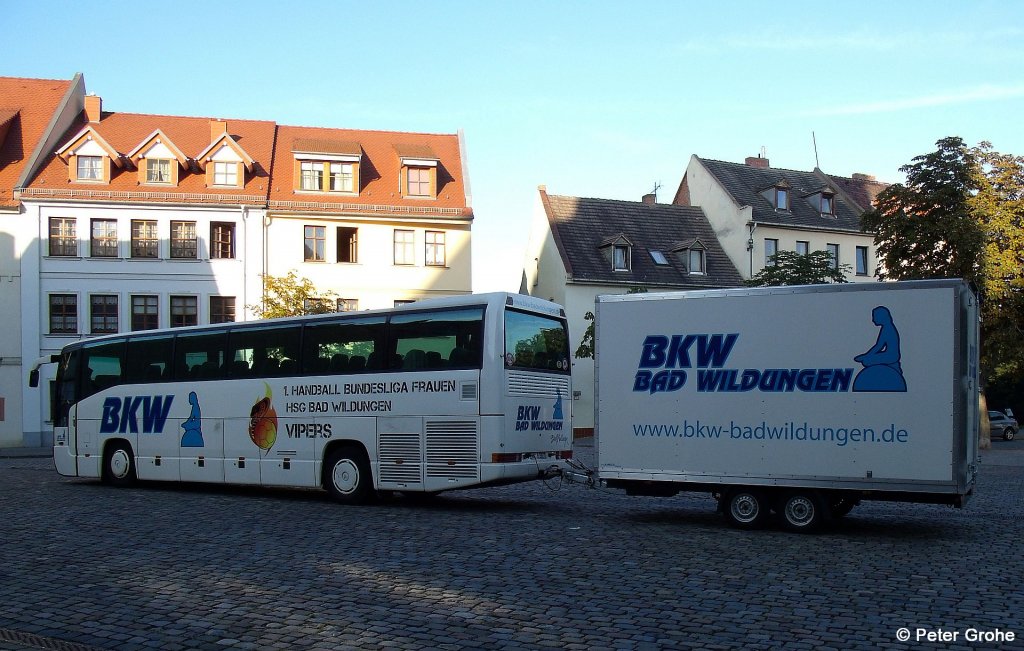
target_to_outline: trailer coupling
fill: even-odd
[[[582,484],[589,488],[595,488],[597,483],[595,477],[596,471],[588,467],[580,461],[576,459],[568,459],[565,463],[565,467],[560,470],[560,474],[563,480],[569,483],[577,483]]]

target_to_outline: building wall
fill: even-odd
[[[469,223],[450,221],[385,221],[354,218],[337,219],[325,216],[298,216],[275,214],[267,221],[266,234],[268,250],[266,273],[272,276],[285,276],[291,270],[308,279],[319,289],[336,292],[338,298],[357,299],[359,310],[391,308],[396,300],[401,301],[467,294],[471,293],[471,233]],[[324,227],[325,241],[325,261],[305,261],[305,226]],[[338,228],[356,228],[358,246],[356,263],[338,262]],[[413,231],[414,264],[395,264],[394,241],[396,229]],[[426,235],[427,231],[444,233],[445,245],[444,266],[426,265]]]
[[[539,191],[535,198],[533,214],[524,262],[522,282],[520,292],[561,304],[565,304],[567,275],[565,267],[556,245]]]
[[[260,292],[259,272],[262,248],[261,224],[264,216],[263,209],[213,206],[182,207],[178,206],[59,203],[25,201],[25,222],[33,225],[32,233],[24,232],[21,267],[23,282],[20,305],[21,343],[24,376],[36,358],[57,353],[66,344],[93,336],[90,332],[90,295],[118,295],[118,331],[127,333],[131,328],[131,295],[157,295],[159,327],[170,327],[170,296],[196,296],[198,324],[210,323],[210,296],[235,296],[236,321],[253,317],[245,306],[259,301]],[[21,409],[23,415],[22,436],[2,439],[0,445],[51,445],[52,425],[48,424],[49,412],[48,381],[54,377],[54,364],[42,368],[42,380],[38,389],[24,388]],[[51,217],[74,217],[77,225],[78,256],[49,256],[49,221]],[[116,219],[119,244],[118,257],[98,258],[90,256],[90,223],[93,218]],[[50,333],[50,295],[69,294],[77,297],[77,334]],[[131,221],[135,219],[157,221],[158,259],[131,259]],[[196,221],[198,259],[170,259],[170,221]],[[235,258],[210,260],[210,225],[213,221],[235,223]]]
[[[27,369],[23,374],[22,325],[20,310],[22,279],[21,260],[25,247],[34,239],[35,225],[18,212],[0,213],[0,304],[3,308],[0,312],[0,398],[3,402],[3,415],[0,419],[0,447],[22,445],[22,402],[27,383]]]
[[[686,173],[685,185],[690,199],[690,205],[702,207],[716,233],[724,250],[745,279],[749,279],[765,267],[765,239],[778,239],[780,251],[794,251],[797,241],[808,241],[810,251],[825,250],[828,243],[840,244],[840,264],[849,264],[851,270],[846,279],[852,282],[865,282],[878,280],[875,271],[877,259],[872,235],[820,229],[788,228],[772,225],[758,224],[751,233],[752,207],[739,206],[695,157],[691,157]],[[855,250],[857,246],[868,246],[868,274],[863,276],[856,275]]]

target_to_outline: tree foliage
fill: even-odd
[[[589,311],[584,314],[584,319],[589,322],[588,326],[574,355],[575,358],[582,359],[593,359],[595,356],[595,314]],[[648,291],[645,287],[631,287],[626,294],[645,293]]]
[[[321,314],[335,311],[337,294],[332,291],[318,290],[310,279],[303,277],[299,277],[296,271],[292,270],[285,276],[260,275],[264,283],[264,295],[262,304],[247,306],[259,318],[272,318],[310,314]]]
[[[745,283],[749,286],[775,286],[832,283],[847,283],[846,276],[851,269],[849,265],[834,265],[832,257],[827,251],[816,251],[805,254],[788,251],[780,251],[770,257],[764,268]]]
[[[989,382],[1019,384],[1024,375],[1024,176],[1024,158],[995,152],[987,141],[970,148],[957,136],[938,140],[935,152],[916,157],[900,170],[908,176],[905,184],[893,184],[879,195],[876,208],[862,216],[863,229],[874,232],[880,263],[879,276],[889,279],[963,278],[975,283],[980,293],[982,318],[982,367]]]

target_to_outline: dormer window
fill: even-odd
[[[421,199],[431,199],[436,198],[437,194],[439,158],[428,145],[395,144],[395,150],[399,157],[400,169],[400,190],[403,197]]]
[[[631,260],[632,242],[623,234],[619,234],[608,238],[601,242],[598,247],[611,267],[613,271],[631,271]]]
[[[98,156],[81,155],[77,157],[77,180],[84,181],[103,181],[103,171],[102,158]]]
[[[103,139],[93,127],[89,126],[82,130],[56,153],[69,167],[69,181],[74,182],[99,183],[109,182],[111,178],[111,164],[121,169],[126,162],[121,155]]]
[[[137,163],[139,184],[177,185],[179,178],[179,170],[189,170],[189,160],[181,150],[173,144],[161,130],[157,129],[148,136],[133,150],[128,154],[128,158]]]
[[[359,187],[359,169],[362,156],[362,149],[358,142],[336,141],[309,139],[297,139],[293,142],[292,151],[295,162],[295,187],[298,192],[323,192],[357,194]]]
[[[146,183],[167,184],[171,183],[171,161],[168,159],[146,159]]]
[[[835,214],[834,195],[823,191],[820,195],[820,210],[821,214],[831,216]]]
[[[630,267],[630,250],[628,246],[624,245],[615,245],[613,248],[613,270],[618,271],[629,271]]]
[[[781,186],[775,186],[775,209],[783,211],[788,211],[790,206],[789,197],[789,188]]]
[[[694,275],[703,275],[706,271],[706,248],[699,239],[695,239],[675,244],[671,247],[671,251],[678,256],[679,261],[687,274]]]
[[[229,162],[215,161],[213,165],[213,185],[220,186],[238,187],[238,171],[239,163],[235,162]]]

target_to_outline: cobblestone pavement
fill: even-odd
[[[450,493],[428,502],[397,499],[366,507],[338,507],[320,492],[155,484],[116,490],[88,480],[59,478],[48,459],[0,458],[0,650],[58,649],[64,651],[178,649],[585,649],[740,648],[839,649],[862,648],[1024,648],[1024,448],[996,443],[986,457],[975,499],[965,508],[867,502],[819,536],[802,536],[771,529],[748,533],[727,528],[707,495],[647,498],[550,482]],[[900,627],[957,633],[955,640],[897,642]],[[1003,632],[1000,643],[978,644],[965,639],[971,630]],[[576,456],[593,462],[593,445],[582,443]]]

